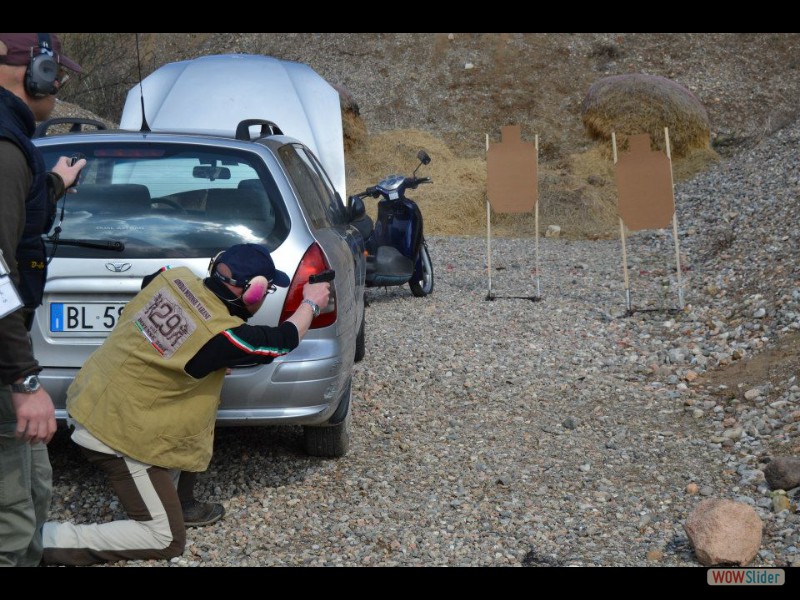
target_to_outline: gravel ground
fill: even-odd
[[[428,241],[438,277],[433,295],[420,300],[404,288],[368,290],[367,358],[355,368],[353,438],[350,454],[339,460],[313,459],[302,454],[300,427],[220,429],[212,465],[200,479],[199,496],[223,502],[228,515],[214,526],[190,530],[186,553],[171,563],[186,566],[360,565],[495,566],[508,565],[697,566],[697,561],[682,526],[690,511],[705,497],[732,498],[753,505],[765,525],[762,547],[751,565],[782,566],[800,562],[800,513],[775,509],[762,472],[771,455],[800,453],[800,396],[796,365],[771,379],[757,379],[730,390],[708,382],[711,372],[754,356],[800,330],[800,283],[797,221],[800,125],[795,123],[761,145],[676,189],[686,308],[679,311],[671,230],[638,233],[627,240],[633,315],[626,315],[619,241],[540,240],[541,301],[534,302],[534,245],[531,239],[493,239],[492,277],[496,300],[487,302],[486,240],[478,238],[435,238]],[[51,445],[55,479],[54,519],[106,520],[122,516],[100,474],[86,467],[76,450],[62,436]],[[125,563],[158,566],[162,561]]]

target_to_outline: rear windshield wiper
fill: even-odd
[[[68,239],[58,239],[46,237],[45,241],[53,244],[69,246],[74,246],[122,252],[125,248],[124,242],[118,241],[96,240]]]

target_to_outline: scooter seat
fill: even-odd
[[[413,273],[414,269],[414,263],[408,258],[403,255],[395,248],[391,246],[380,246],[377,250],[376,255],[373,261],[369,261],[367,267],[367,278],[373,281],[374,285],[400,285],[409,280]]]

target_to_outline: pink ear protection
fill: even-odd
[[[240,282],[234,279],[226,277],[216,271],[216,264],[223,252],[219,252],[215,257],[211,259],[209,266],[209,275],[217,278],[231,285],[244,288],[241,298],[245,305],[253,305],[258,303],[269,293],[273,292],[277,289],[266,277],[259,275],[254,277],[250,280]]]
[[[266,295],[270,287],[268,280],[263,276],[259,275],[250,280],[242,295],[243,302],[247,305],[252,305],[261,301]]]

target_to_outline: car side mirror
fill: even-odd
[[[361,219],[366,213],[365,206],[363,200],[360,196],[349,196],[349,212],[350,222],[355,221]]]

